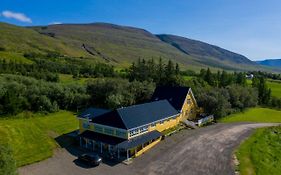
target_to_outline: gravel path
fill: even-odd
[[[157,175],[161,174],[166,175],[182,174],[195,175],[200,175],[204,174],[209,175],[227,175],[234,174],[234,168],[232,158],[233,151],[239,144],[239,143],[250,135],[254,128],[270,126],[278,124],[262,124],[240,123],[231,124],[217,124],[194,130],[184,130],[167,138],[152,149],[138,158],[134,159],[133,163],[129,165],[119,164],[112,166],[104,163],[97,167],[90,168],[79,165],[75,160],[77,158],[64,149],[58,149],[53,157],[38,163],[19,168],[20,175],[92,175],[96,174],[101,175],[116,175],[120,174],[125,175],[139,174],[148,175]]]

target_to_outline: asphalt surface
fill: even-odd
[[[66,149],[58,149],[55,153],[53,157],[38,163],[19,168],[19,174],[22,175],[116,175],[120,174],[125,175],[134,175],[138,174],[149,175],[172,175],[176,174],[193,175],[229,175],[234,174],[233,152],[240,142],[249,136],[252,132],[254,128],[276,125],[277,124],[264,124],[235,123],[231,124],[217,124],[194,130],[183,130],[169,137],[162,141],[149,151],[137,158],[129,165],[125,165],[121,163],[114,165],[103,163],[97,167],[87,167],[77,161],[73,153]]]

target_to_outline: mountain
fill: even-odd
[[[274,67],[281,68],[281,59],[268,59],[266,60],[260,61],[256,61],[256,63],[261,64],[259,65]]]
[[[217,67],[225,68],[229,68],[230,69],[234,67],[247,66],[254,66],[258,65],[254,62],[253,62],[244,56],[224,49],[217,46],[211,45],[210,44],[199,41],[186,38],[180,36],[170,35],[157,35],[158,38],[167,43],[177,48],[181,51],[185,53],[190,56],[200,58],[200,62],[206,64],[211,65]]]
[[[256,63],[251,61],[243,56],[203,42],[189,39],[183,37],[171,35],[155,35],[143,29],[132,27],[103,23],[79,24],[64,24],[44,26],[22,27],[4,23],[0,23],[0,57],[6,58],[18,56],[22,56],[17,60],[26,59],[22,55],[29,52],[35,52],[44,53],[55,52],[72,57],[89,58],[94,60],[101,61],[121,67],[127,66],[141,58],[152,58],[159,59],[160,57],[165,61],[170,59],[178,63],[183,67],[195,70],[209,67],[213,69],[238,70],[269,70],[269,68],[264,68]]]

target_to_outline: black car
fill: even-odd
[[[97,166],[102,162],[102,158],[98,155],[94,153],[86,153],[84,154],[83,154],[79,156],[78,155],[78,160],[85,162],[86,162],[90,165]]]

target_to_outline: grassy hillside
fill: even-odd
[[[172,46],[163,42],[146,30],[135,28],[102,23],[95,23],[93,24],[71,24],[53,25],[45,27],[36,27],[35,29],[40,33],[57,38],[74,47],[79,48],[83,51],[89,51],[93,55],[99,57],[116,64],[127,65],[133,61],[135,61],[139,58],[151,58],[153,57],[157,59],[161,56],[164,60],[170,59],[174,59],[182,65],[190,65],[192,68],[205,65],[197,62],[195,58],[189,56],[179,51]]]
[[[76,56],[85,55],[85,53],[74,47],[67,45],[61,41],[57,39],[43,35],[42,35],[35,31],[31,29],[8,24],[6,23],[0,23],[0,43],[1,57],[3,56],[3,52],[11,53],[16,54],[21,54],[30,52],[45,53],[50,51],[54,52],[58,52],[62,54],[68,54],[66,55]],[[14,58],[13,54],[9,57],[6,58]]]
[[[21,166],[45,159],[53,155],[53,148],[57,147],[57,144],[53,138],[55,138],[64,133],[67,133],[74,130],[78,127],[77,121],[73,113],[65,111],[61,111],[56,113],[50,114],[46,116],[45,115],[25,113],[16,117],[26,117],[29,115],[30,118],[6,119],[0,119],[0,143],[8,143],[12,148],[14,153],[14,157],[17,163],[17,166]]]
[[[227,122],[225,123],[232,122],[272,122],[281,122],[281,111],[272,109],[264,108],[250,108],[243,112],[237,113],[220,119],[220,122]]]
[[[236,153],[238,159],[240,164],[239,169],[241,175],[275,175],[280,174],[281,170],[281,152],[280,148],[281,144],[281,127],[260,128],[256,130],[256,131],[249,139],[242,143]]]

